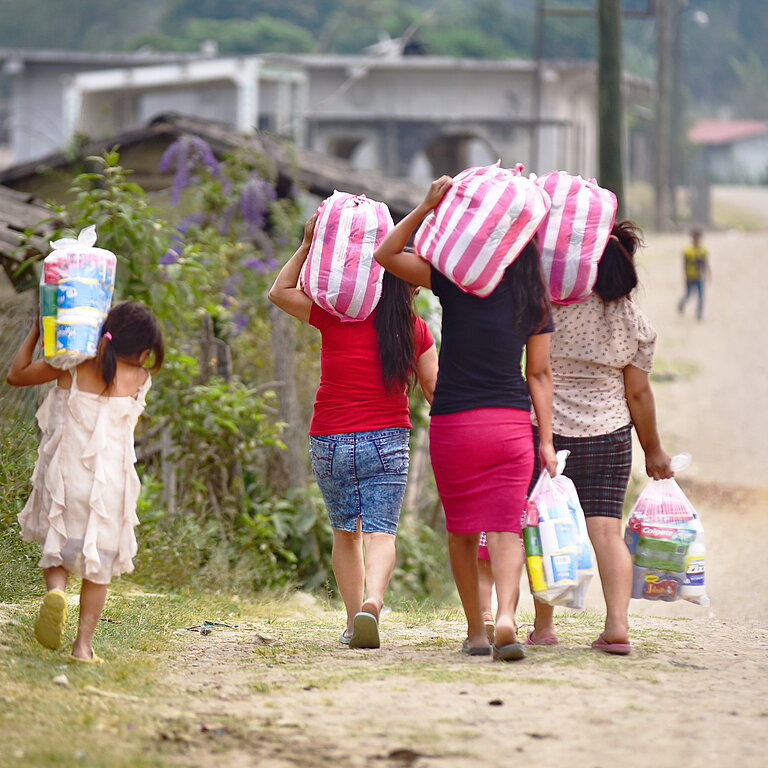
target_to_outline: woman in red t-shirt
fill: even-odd
[[[378,623],[385,593],[395,565],[395,536],[406,483],[409,459],[409,432],[408,385],[417,377],[427,401],[431,402],[437,374],[437,357],[434,340],[424,321],[412,312],[415,287],[385,272],[380,303],[366,320],[343,322],[314,303],[296,284],[309,251],[317,216],[313,216],[306,224],[302,244],[280,272],[268,294],[271,301],[286,312],[318,328],[322,334],[321,375],[309,432],[313,471],[325,501],[333,531],[332,566],[347,613],[347,623],[339,641],[352,647],[376,648],[380,645]]]

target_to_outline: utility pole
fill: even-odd
[[[624,204],[623,160],[624,114],[621,86],[622,72],[621,29],[621,0],[598,0],[598,104],[599,140],[598,173],[600,185],[614,192],[618,201],[618,216],[622,215]]]
[[[625,132],[622,87],[623,65],[621,45],[622,16],[645,18],[654,15],[655,0],[647,0],[645,9],[622,10],[622,0],[597,0],[597,11],[593,8],[548,7],[545,0],[537,0],[535,26],[535,48],[536,74],[532,99],[532,154],[536,164],[539,160],[542,92],[542,71],[544,20],[549,15],[572,17],[586,16],[594,17],[597,12],[598,33],[598,183],[614,192],[618,201],[618,212],[621,216],[625,206],[624,193],[624,140]],[[662,0],[661,6],[668,0]]]
[[[535,48],[534,52],[535,68],[532,98],[531,152],[530,163],[533,171],[540,174],[539,160],[541,137],[542,95],[543,61],[543,42],[545,10],[545,0],[537,0],[535,20]]]
[[[671,149],[672,141],[671,133],[672,129],[671,109],[672,105],[672,75],[671,42],[672,20],[674,16],[679,14],[678,0],[669,0],[657,4],[657,94],[654,181],[654,225],[657,231],[669,230],[671,208],[670,181]]]

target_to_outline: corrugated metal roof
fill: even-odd
[[[47,238],[54,228],[51,221],[41,224],[44,219],[51,217],[51,211],[29,193],[20,192],[0,185],[0,263],[17,290],[26,289],[36,279],[33,270],[27,270],[20,274],[16,274],[19,265],[30,256],[47,252],[48,248]],[[36,233],[26,242],[27,248],[19,249],[27,229]]]
[[[336,188],[387,202],[395,221],[401,219],[423,199],[424,190],[408,181],[390,178],[377,171],[355,168],[344,160],[291,145],[287,142],[266,133],[245,136],[226,124],[206,119],[167,113],[156,117],[144,127],[102,140],[88,143],[83,149],[83,155],[94,155],[117,146],[124,148],[158,137],[176,138],[184,134],[193,134],[205,139],[217,153],[225,153],[237,146],[245,146],[272,158],[285,181],[295,180],[311,193],[323,197],[331,195]],[[72,156],[65,152],[60,152],[0,170],[0,182],[11,185],[34,176],[43,168],[65,168],[75,164]]]

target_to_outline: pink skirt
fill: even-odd
[[[485,531],[520,533],[526,497],[534,466],[532,430],[529,411],[511,408],[481,408],[450,414],[432,415],[430,425],[430,454],[438,491],[445,513],[447,531],[455,533],[478,533]]]

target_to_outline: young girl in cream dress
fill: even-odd
[[[55,650],[62,644],[68,608],[65,591],[69,574],[82,579],[78,632],[71,652],[72,661],[98,663],[102,660],[93,652],[92,642],[111,578],[132,571],[136,545],[134,529],[138,522],[135,509],[141,485],[134,466],[134,428],[143,409],[151,380],[147,362],[157,371],[164,358],[163,336],[157,320],[149,308],[139,302],[125,302],[115,306],[104,321],[96,357],[68,370],[59,370],[44,360],[32,361],[39,338],[39,324],[37,319],[17,352],[7,376],[9,385],[28,386],[57,381],[36,413],[41,435],[37,461],[32,478],[32,494],[18,517],[25,541],[39,541],[43,548],[40,562],[47,589],[35,626],[35,636],[43,646]]]

